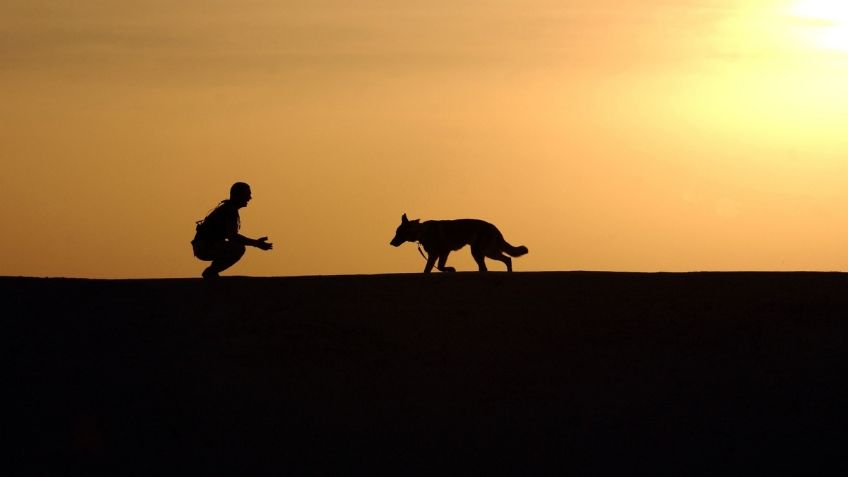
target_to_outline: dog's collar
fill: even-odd
[[[419,244],[421,240],[426,231],[429,229],[430,224],[429,222],[425,222],[423,223],[419,223],[417,229],[416,240]]]

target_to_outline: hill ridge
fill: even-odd
[[[166,469],[179,473],[342,473],[367,470],[420,474],[437,472],[528,473],[645,470],[712,474],[742,469],[814,471],[844,467],[840,442],[846,419],[844,375],[848,274],[821,272],[606,273],[601,271],[488,273],[226,278],[209,283],[198,279],[111,280],[0,278],[0,298],[9,308],[5,348],[11,352],[18,411],[10,428],[18,437],[23,473],[148,474]]]

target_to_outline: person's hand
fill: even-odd
[[[261,237],[255,241],[255,246],[263,250],[269,250],[273,248],[273,244],[268,242],[267,243],[268,237]]]

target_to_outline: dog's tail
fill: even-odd
[[[519,257],[528,253],[529,251],[527,247],[522,245],[517,247],[511,245],[504,240],[502,245],[503,251],[509,255],[513,257]]]

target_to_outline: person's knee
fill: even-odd
[[[221,260],[228,263],[234,263],[240,260],[245,253],[246,249],[245,245],[238,243],[228,242],[226,247],[220,257]]]
[[[222,271],[230,267],[239,261],[245,253],[245,245],[229,242],[225,242],[219,254],[215,257],[210,268],[218,272]]]

